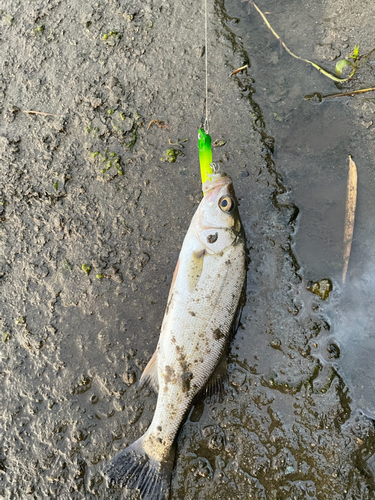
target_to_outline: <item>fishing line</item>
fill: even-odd
[[[206,84],[205,116],[203,127],[199,129],[198,136],[199,159],[201,175],[202,185],[203,186],[213,173],[216,173],[217,169],[216,165],[212,164],[212,155],[211,138],[208,132],[209,131],[208,118],[208,23],[207,0],[204,1],[205,11],[205,62]]]
[[[206,100],[205,104],[206,110],[206,115],[204,125],[204,129],[206,134],[208,134],[209,129],[208,122],[208,29],[207,24],[208,26],[207,17],[208,17],[207,10],[207,0],[205,0],[205,62],[206,84]]]

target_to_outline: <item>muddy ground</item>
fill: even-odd
[[[137,381],[156,346],[171,279],[181,244],[201,195],[196,138],[204,113],[204,25],[201,5],[195,2],[97,0],[77,1],[45,0],[24,2],[4,0],[1,7],[0,28],[0,360],[1,401],[0,446],[0,498],[121,499],[131,494],[107,487],[100,471],[108,459],[147,430],[157,398],[150,390],[137,391]],[[322,308],[322,299],[307,290],[307,279],[293,249],[301,215],[290,197],[290,187],[275,159],[274,123],[267,122],[270,110],[263,111],[254,93],[267,85],[252,72],[253,54],[245,47],[243,21],[233,13],[246,11],[247,4],[217,1],[209,2],[210,58],[209,110],[211,138],[227,142],[214,150],[214,158],[233,179],[247,238],[250,260],[247,285],[247,300],[240,327],[229,353],[229,388],[223,402],[207,399],[194,406],[180,434],[170,499],[367,500],[374,498],[375,438],[373,419],[351,404],[353,398],[337,366],[339,350],[332,338],[329,318]],[[306,25],[317,41],[331,29],[333,38],[316,47],[315,61],[327,64],[335,44],[371,41],[374,5],[365,1],[360,12],[348,1],[337,0],[320,4],[322,25]],[[358,121],[370,121],[353,101],[347,104]],[[248,71],[230,78],[230,71],[249,63]],[[168,127],[147,126],[155,119],[164,122]],[[322,78],[311,71],[303,77]],[[300,26],[295,35],[302,37],[305,30]],[[286,33],[291,33],[285,17]]]

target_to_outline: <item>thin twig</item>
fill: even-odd
[[[343,263],[342,282],[345,283],[346,276],[348,268],[352,242],[353,238],[355,217],[357,193],[357,168],[351,156],[349,156],[349,167],[346,198],[345,219],[344,237],[343,246]]]
[[[169,128],[165,123],[164,121],[160,121],[156,119],[155,119],[151,121],[150,122],[147,128],[148,131],[153,123],[154,125],[154,123],[160,127],[158,128],[167,128],[169,131]]]
[[[232,76],[245,69],[249,66],[248,65],[244,65],[244,66],[239,68],[231,73],[230,76]]]
[[[169,138],[168,140],[169,144],[175,146],[179,146],[183,148],[185,147],[183,146],[185,145],[181,144],[188,141],[188,139],[180,140],[178,139],[176,143],[173,143]]]
[[[54,114],[42,112],[30,110],[23,110],[24,113],[31,114],[35,114],[45,116],[50,116],[57,117],[59,116]]]
[[[327,96],[322,96],[323,99],[327,98],[331,98],[347,96],[354,95],[371,91],[375,91],[375,87],[372,87],[372,88],[356,90],[354,91],[350,91],[341,93],[326,95]]]
[[[375,50],[375,48],[371,50],[368,53],[361,55],[358,56],[357,60],[360,61],[361,59],[365,59],[369,57]]]
[[[286,51],[293,57],[297,59],[305,62],[311,65],[320,72],[329,78],[335,81],[340,82],[348,81],[349,78],[343,79],[337,77],[325,70],[317,64],[313,62],[296,55],[296,54],[292,53],[272,27],[264,14],[254,2],[252,2],[253,5],[258,12],[261,16],[264,22],[273,34],[279,41]]]

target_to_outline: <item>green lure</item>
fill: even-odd
[[[211,167],[212,159],[211,138],[209,134],[206,134],[203,128],[200,128],[198,134],[198,141],[199,155],[200,167],[202,183],[203,184],[208,180],[209,175],[213,173],[213,169]]]

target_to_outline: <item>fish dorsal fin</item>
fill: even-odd
[[[159,392],[158,371],[158,347],[154,353],[143,372],[139,384],[140,389],[145,386],[151,386],[154,388],[155,392]]]
[[[217,394],[219,398],[224,394],[225,390],[225,383],[228,377],[227,366],[227,349],[225,349],[215,369],[207,383],[205,388],[203,394],[210,397]]]

